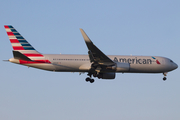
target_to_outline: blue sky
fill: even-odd
[[[92,84],[85,82],[86,74],[49,72],[1,61],[12,57],[12,48],[6,33],[4,29],[3,25],[13,25],[29,42],[35,48],[41,53],[56,54],[87,54],[87,48],[80,32],[78,28],[83,28],[94,43],[97,46],[106,54],[115,55],[143,55],[164,56],[170,58],[180,66],[179,46],[180,44],[180,1],[176,0],[153,0],[149,1],[145,0],[137,0],[139,1],[128,0],[124,1],[120,0],[109,0],[74,1],[68,0],[64,1],[58,0],[45,1],[41,0],[32,0],[30,1],[22,0],[17,1],[7,0],[0,3],[0,30],[1,36],[0,53],[1,57],[0,66],[0,120],[50,120],[90,120],[95,119],[102,120],[117,120],[121,119],[130,120],[161,120],[159,119],[167,120],[171,119],[176,120],[180,119],[179,110],[180,112],[180,92],[179,69],[169,73],[165,82],[162,80],[163,74],[117,74],[115,80],[97,80]]]

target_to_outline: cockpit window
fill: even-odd
[[[171,60],[169,61],[173,63],[173,61]]]

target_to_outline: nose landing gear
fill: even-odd
[[[165,77],[163,77],[164,82],[167,78]]]
[[[164,82],[167,78],[166,79],[167,73],[167,72],[163,73],[164,77],[163,78]]]

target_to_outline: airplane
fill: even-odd
[[[4,25],[6,31],[10,41],[13,48],[13,55],[14,57],[9,59],[8,61],[14,63],[44,70],[59,72],[71,72],[88,73],[87,76],[88,76],[85,80],[88,82],[93,83],[94,81],[95,80],[91,77],[96,77],[100,79],[115,79],[116,73],[163,73],[164,76],[163,79],[165,82],[167,73],[178,68],[178,65],[170,59],[165,57],[153,56],[134,56],[110,55],[106,55],[97,47],[96,47],[84,31],[83,29],[80,29],[82,35],[84,39],[88,49],[88,55],[66,54],[41,54],[40,52],[36,51],[34,47],[22,36],[20,34],[12,25]]]

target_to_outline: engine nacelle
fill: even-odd
[[[116,65],[111,66],[107,66],[106,69],[109,70],[115,71],[118,72],[128,72],[130,68],[130,64],[128,63],[123,63],[117,62]]]
[[[105,79],[115,79],[115,72],[111,72],[113,73],[100,73],[98,76],[99,80],[100,78]]]
[[[117,62],[116,65],[116,72],[128,72],[130,69],[130,64],[128,63],[123,63]]]

